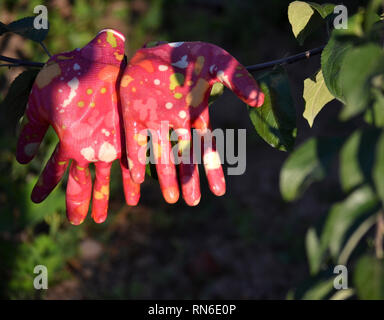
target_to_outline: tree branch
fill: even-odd
[[[284,58],[279,59],[259,64],[248,66],[246,68],[249,72],[253,72],[260,71],[266,69],[271,68],[277,65],[284,65],[293,63],[297,62],[301,60],[308,59],[316,55],[321,54],[325,46],[320,46],[322,47],[315,48],[295,55]]]
[[[271,68],[277,65],[283,65],[290,64],[306,59],[308,59],[323,52],[324,46],[322,46],[317,48],[313,49],[291,56],[259,64],[248,66],[246,68],[248,71],[253,72],[260,71],[266,69]],[[44,63],[30,61],[20,60],[0,55],[0,61],[3,61],[15,64],[9,66],[16,66],[39,67],[43,67]]]

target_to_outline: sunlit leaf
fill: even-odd
[[[305,108],[303,116],[308,122],[311,127],[315,118],[325,105],[334,99],[334,97],[329,91],[325,84],[323,76],[321,69],[316,75],[314,79],[309,78],[304,81],[304,88],[303,95],[305,102]]]
[[[322,24],[324,19],[332,13],[335,5],[331,4],[326,4],[322,5],[311,2],[295,1],[291,2],[288,8],[288,18],[292,28],[292,32],[301,45],[309,34],[316,30]]]

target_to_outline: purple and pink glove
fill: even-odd
[[[24,165],[33,159],[49,126],[52,125],[58,136],[60,141],[42,173],[32,192],[32,200],[38,204],[46,198],[62,178],[70,159],[72,159],[66,193],[67,216],[70,222],[77,225],[84,220],[88,212],[92,189],[92,182],[88,166],[90,162],[95,162],[95,181],[93,189],[92,216],[96,222],[101,223],[106,219],[108,208],[110,171],[113,160],[120,159],[126,202],[131,205],[137,205],[140,195],[140,186],[131,180],[122,145],[125,145],[120,108],[120,100],[117,94],[117,85],[125,66],[124,57],[124,36],[112,29],[103,30],[90,42],[84,48],[52,56],[37,76],[30,95],[26,112],[27,122],[20,135],[17,148],[17,160]]]
[[[183,197],[188,205],[197,205],[201,199],[198,168],[193,158],[191,139],[191,128],[197,129],[203,140],[212,139],[212,143],[203,144],[203,162],[211,191],[218,196],[225,194],[225,181],[220,159],[214,140],[208,133],[211,128],[209,119],[208,102],[213,83],[220,82],[233,91],[239,98],[252,107],[260,107],[264,101],[264,96],[254,79],[240,63],[226,51],[212,44],[201,42],[177,42],[175,43],[159,43],[155,46],[138,50],[126,67],[120,84],[120,92],[125,130],[129,169],[134,182],[143,183],[145,175],[145,153],[141,150],[147,143],[146,132],[147,128],[155,138],[152,142],[157,163],[156,167],[162,193],[167,203],[175,203],[179,197],[178,181],[168,132],[171,127],[177,134],[179,142],[179,155],[187,150],[190,157],[180,163],[179,172]],[[160,128],[167,122],[166,130]]]

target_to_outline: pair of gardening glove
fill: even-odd
[[[178,137],[179,155],[188,154],[180,159],[179,172],[182,194],[188,205],[197,205],[201,197],[198,169],[191,141],[191,128],[195,128],[203,141],[211,139],[208,106],[208,101],[213,84],[219,81],[233,91],[239,98],[252,107],[257,107],[263,104],[264,97],[255,80],[238,61],[221,48],[211,44],[200,42],[157,43],[152,47],[140,48],[127,65],[124,56],[124,36],[115,30],[107,29],[99,32],[95,38],[83,48],[52,56],[39,73],[32,88],[26,111],[26,121],[18,140],[16,160],[24,164],[33,159],[49,126],[53,127],[59,138],[59,142],[32,192],[32,201],[38,203],[44,200],[61,180],[71,159],[66,195],[67,217],[71,223],[76,225],[84,222],[92,196],[92,216],[95,222],[100,223],[106,220],[108,208],[110,169],[113,161],[119,159],[121,168],[126,201],[128,205],[136,205],[140,197],[140,184],[144,181],[146,156],[147,132],[150,131],[160,186],[165,200],[169,203],[175,203],[179,197],[178,181],[168,132],[172,128]],[[203,143],[202,152],[204,166],[211,192],[219,196],[225,194],[225,182],[220,160],[214,141],[210,143]],[[89,166],[90,161],[95,164],[95,179],[93,190]]]

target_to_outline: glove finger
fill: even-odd
[[[77,225],[81,224],[84,220],[87,214],[91,197],[92,183],[89,169],[87,163],[80,165],[77,161],[72,161],[71,166],[69,171],[69,175],[66,194],[66,198],[67,216],[69,220],[72,224]]]
[[[212,134],[212,129],[209,121],[208,108],[194,121],[194,126],[197,130],[197,132],[200,136],[202,145],[201,146],[204,167],[208,182],[211,192],[217,196],[221,196],[225,194],[226,190],[225,180],[223,170],[221,164],[221,160],[216,148],[216,143],[215,138]]]
[[[100,223],[104,222],[107,217],[110,185],[110,173],[112,162],[95,162],[95,180],[93,188],[92,209],[92,217],[96,223]]]
[[[37,152],[40,144],[43,139],[48,128],[49,124],[44,121],[40,116],[35,104],[33,104],[30,99],[26,112],[26,119],[27,123],[23,127],[21,132],[17,143],[16,158],[19,163],[24,164],[29,163],[33,159]]]
[[[128,165],[129,169],[132,179],[135,183],[142,183],[145,178],[145,169],[147,138],[146,129],[141,125],[136,122],[128,121],[126,124],[126,147],[128,159]]]
[[[61,180],[67,168],[68,164],[68,159],[64,155],[59,142],[47,163],[40,176],[38,181],[34,187],[31,196],[32,201],[36,203],[40,203],[48,196]]]
[[[131,175],[124,157],[123,159],[123,156],[121,160],[120,158],[120,164],[122,173],[123,183],[124,193],[127,205],[134,206],[138,204],[140,197],[140,184],[133,182]]]
[[[197,163],[195,160],[193,149],[190,129],[184,128],[180,128],[175,130],[178,136],[178,155],[181,160],[179,166],[179,171],[182,193],[184,199],[186,203],[190,206],[195,206],[199,203],[201,198],[199,173]]]
[[[162,132],[165,130],[151,130],[151,138],[155,161],[156,161],[156,169],[160,185],[161,190],[164,198],[168,203],[172,204],[178,201],[179,195],[179,191],[176,172],[174,158],[170,141],[168,131]]]
[[[223,49],[216,47],[215,59],[217,62],[212,74],[216,76],[216,80],[220,82],[231,90],[243,101],[252,107],[260,107],[264,102],[264,94],[260,89],[256,81],[243,65],[238,62],[235,58]]]

